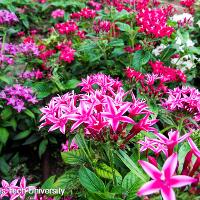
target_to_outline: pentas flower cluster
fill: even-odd
[[[168,89],[168,88],[167,84],[173,82],[178,82],[179,79],[175,79],[172,73],[170,73],[170,71],[165,70],[166,73],[161,73],[162,71],[162,69],[160,73],[157,72],[159,72],[156,67],[152,74],[148,73],[144,74],[134,69],[128,67],[127,69],[126,67],[125,73],[126,77],[130,80],[131,84],[133,80],[137,83],[139,83],[141,87],[139,88],[139,92],[143,94],[147,94],[151,97],[156,97],[160,98],[165,94],[167,93]],[[168,68],[166,67],[165,67],[166,69]],[[174,70],[173,68],[172,71]]]
[[[70,63],[74,60],[74,55],[76,51],[77,50],[75,50],[70,46],[72,45],[71,42],[66,42],[68,43],[63,43],[59,45],[57,45],[57,49],[60,50],[60,54],[59,58],[62,62],[63,61]]]
[[[182,88],[178,87],[168,91],[168,98],[163,100],[162,106],[171,112],[175,112],[181,117],[190,117],[197,122],[199,122],[200,120],[200,93],[197,89],[190,87],[185,87],[183,86]]]
[[[74,138],[71,142],[71,143],[67,140],[65,144],[62,144],[62,148],[61,151],[66,152],[70,151],[71,150],[77,150],[79,148],[77,144],[76,143],[75,139]]]
[[[51,14],[51,15],[54,19],[59,18],[60,18],[64,17],[65,11],[61,9],[58,9],[54,10]]]
[[[147,131],[153,131],[157,130],[151,126],[158,122],[155,119],[151,120],[150,117],[151,113],[148,109],[147,105],[143,101],[135,99],[134,95],[132,93],[132,101],[130,102],[122,100],[129,94],[124,92],[121,82],[103,74],[96,74],[87,77],[78,85],[82,87],[81,91],[85,93],[77,95],[73,93],[67,93],[62,96],[54,97],[50,102],[47,107],[41,109],[42,117],[40,121],[44,121],[39,128],[46,126],[51,126],[50,131],[58,129],[64,134],[69,128],[72,132],[79,128],[83,127],[85,131],[86,136],[99,140],[103,142],[106,140],[108,130],[110,138],[115,141],[120,145],[124,145],[127,142],[142,130]],[[130,131],[126,134],[126,128],[128,124],[133,125]],[[140,120],[135,120],[132,118],[140,117]]]
[[[101,10],[102,6],[101,3],[96,2],[92,0],[90,0],[88,3],[89,6],[94,7],[95,10],[97,11]]]
[[[21,112],[21,111],[26,109],[25,104],[26,101],[29,105],[30,103],[34,104],[38,102],[38,101],[34,95],[32,90],[31,88],[27,88],[21,85],[17,84],[13,86],[6,86],[0,93],[0,99],[6,100],[7,104],[7,105],[11,105],[17,112]]]
[[[168,15],[168,14],[165,9],[162,8],[152,9],[147,8],[142,10],[137,14],[136,18],[137,24],[140,28],[140,32],[143,32],[156,38],[160,38],[165,37],[165,36],[170,37],[173,32],[174,32],[174,28],[167,25]]]
[[[16,15],[14,14],[16,13],[10,12],[7,10],[0,10],[0,25],[4,25],[5,24],[10,25],[18,22],[19,21]]]
[[[142,49],[142,46],[140,44],[136,44],[134,47],[134,48],[130,46],[125,47],[124,50],[125,52],[129,53],[133,53],[137,51]]]
[[[4,52],[7,54],[14,55],[14,56],[18,54],[31,55],[38,56],[39,54],[39,50],[37,46],[34,42],[27,42],[25,43],[15,44],[9,43],[5,43],[3,47],[4,47]],[[0,43],[0,48],[2,48],[2,43]]]
[[[168,157],[163,166],[161,170],[160,170],[154,165],[148,162],[141,160],[140,159],[139,163],[147,174],[152,178],[152,180],[146,183],[140,188],[138,192],[137,191],[138,196],[149,195],[154,193],[161,192],[161,194],[163,198],[163,200],[176,200],[175,192],[174,192],[173,188],[180,188],[187,185],[197,182],[197,179],[184,175],[176,175],[178,160],[178,158],[177,153],[173,153],[170,157]]]
[[[2,186],[0,188],[1,193],[0,194],[0,199],[3,199],[5,197],[9,198],[10,200],[14,200],[20,198],[22,200],[24,200],[26,195],[26,193],[30,192],[30,191],[35,189],[37,187],[31,186],[27,186],[27,182],[25,178],[26,177],[22,177],[20,181],[20,183],[18,178],[14,180],[9,184],[7,181],[3,180],[2,179],[1,184]],[[19,182],[19,186],[16,184]]]
[[[0,54],[0,68],[1,68],[6,65],[12,65],[14,62],[13,58],[11,58],[2,54],[1,52]]]
[[[156,156],[159,156],[162,151],[166,157],[170,156],[174,151],[175,146],[182,142],[188,138],[189,138],[192,132],[191,131],[184,135],[180,137],[180,135],[179,131],[175,130],[176,131],[172,130],[169,132],[168,133],[168,137],[167,137],[164,135],[156,132],[155,135],[158,139],[151,138],[145,137],[145,141],[140,140],[138,143],[141,144],[141,148],[140,150],[141,152],[151,150],[155,153]]]
[[[171,17],[172,20],[178,23],[179,27],[184,27],[188,25],[189,26],[193,26],[194,18],[190,13],[184,13],[180,14],[176,14]]]
[[[192,7],[194,5],[195,1],[196,0],[181,0],[180,3],[182,5],[188,7]]]
[[[93,28],[96,33],[105,32],[109,32],[111,28],[111,22],[110,21],[102,20],[104,21],[99,20],[98,21],[94,21],[93,26]]]
[[[180,81],[184,83],[187,81],[187,78],[185,74],[180,70],[172,68],[165,66],[164,67],[164,63],[160,61],[156,61],[154,62],[150,61],[149,64],[151,65],[153,73],[158,75],[162,75],[165,80],[165,82],[178,82]]]
[[[73,19],[81,20],[79,19],[83,18],[86,19],[90,19],[90,18],[92,19],[96,17],[96,11],[92,9],[87,8],[83,8],[81,11],[74,13],[70,14],[70,18]]]
[[[73,20],[69,20],[63,23],[59,23],[55,25],[56,30],[57,29],[60,34],[66,34],[66,35],[76,32],[78,29],[78,25]]]
[[[23,72],[19,74],[19,77],[23,79],[42,79],[43,77],[43,71],[42,73],[39,69],[37,70]]]

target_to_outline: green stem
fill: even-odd
[[[4,47],[6,39],[7,32],[5,30],[3,37],[2,45],[1,49],[1,53],[2,55],[4,51]]]
[[[114,161],[114,156],[113,151],[110,145],[108,146],[109,150],[109,156],[110,164],[112,169],[113,181],[114,186],[118,185],[117,184],[116,176],[115,176]]]

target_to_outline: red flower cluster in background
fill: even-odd
[[[163,65],[164,63],[160,61],[156,61],[154,62],[150,61],[149,64],[151,65],[153,73],[158,75],[162,75],[164,80],[166,81],[164,82],[176,82],[180,81],[184,83],[187,81],[187,78],[185,74],[180,70],[168,67]]]
[[[95,18],[96,16],[96,11],[92,9],[87,8],[83,8],[81,11],[74,13],[70,14],[70,18],[74,19],[78,19],[79,20],[81,18],[89,19],[90,18]]]
[[[68,34],[73,33],[78,30],[78,26],[77,26],[76,22],[72,21],[73,20],[69,20],[63,23],[59,23],[55,25],[55,27],[58,31],[60,34]]]
[[[136,19],[138,26],[140,26],[140,32],[143,32],[157,38],[168,36],[166,37],[170,37],[174,30],[174,28],[167,25],[168,15],[168,9],[159,8],[155,9],[151,9],[147,8],[142,10],[137,14]]]

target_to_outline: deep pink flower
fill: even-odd
[[[51,14],[51,15],[54,19],[59,18],[60,18],[64,17],[65,11],[61,9],[58,9],[54,10]]]
[[[107,118],[114,131],[116,131],[119,125],[119,123],[120,121],[129,123],[134,124],[136,123],[130,117],[124,116],[123,116],[128,110],[131,104],[130,102],[127,102],[121,105],[119,109],[116,106],[113,101],[110,97],[107,97],[107,103],[108,107],[105,111],[107,112],[103,112],[101,113],[103,117]]]
[[[62,148],[61,151],[66,152],[70,151],[71,150],[77,150],[79,148],[77,144],[76,143],[75,139],[73,139],[70,144],[70,147],[69,145],[69,141],[67,140],[65,144],[62,144]]]
[[[144,161],[140,160],[139,162],[142,167],[144,170],[153,180],[150,181],[146,183],[140,188],[138,192],[138,196],[147,195],[161,191],[161,194],[164,200],[174,200],[176,199],[175,194],[173,190],[173,188],[177,188],[185,186],[193,183],[197,180],[189,176],[181,175],[174,175],[177,167],[177,161],[178,163],[177,155],[178,154],[174,153],[166,160],[161,171],[153,165],[151,163]]]
[[[144,32],[144,33],[152,35],[157,38],[161,38],[166,36],[170,37],[174,30],[174,28],[167,25],[167,20],[168,14],[165,9],[161,8],[152,9],[146,8],[147,9],[142,9],[137,15],[136,17],[137,23],[140,27],[140,32]]]

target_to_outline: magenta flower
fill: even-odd
[[[70,147],[69,145],[69,141],[67,140],[65,144],[62,144],[62,148],[61,151],[66,152],[70,151],[71,150],[77,150],[79,148],[78,145],[78,143],[77,145],[75,140],[74,138],[71,142]]]
[[[174,153],[166,160],[161,171],[153,165],[148,162],[140,160],[139,162],[142,167],[144,170],[153,180],[150,181],[146,183],[140,188],[138,192],[137,191],[138,196],[149,195],[161,191],[161,194],[164,200],[174,200],[176,199],[175,194],[173,190],[173,188],[177,188],[185,186],[195,182],[197,180],[189,176],[181,175],[174,175],[177,167],[177,161],[178,163],[177,155],[178,154]]]
[[[114,131],[116,131],[119,125],[119,123],[120,121],[129,123],[134,124],[136,123],[130,117],[124,116],[123,116],[125,113],[129,108],[131,104],[130,102],[127,102],[122,105],[118,110],[116,107],[116,106],[113,101],[110,97],[107,97],[107,101],[108,109],[106,111],[108,112],[102,112],[102,116],[110,120],[108,120]]]
[[[173,153],[174,147],[178,144],[182,142],[190,136],[192,132],[190,132],[180,137],[179,135],[180,135],[178,130],[174,131],[171,130],[168,134],[169,138],[168,139],[165,135],[158,133],[155,132],[155,134],[159,139],[160,140],[156,139],[152,139],[150,140],[164,145],[167,146],[168,152],[168,156],[169,156]]]
[[[0,194],[0,199],[4,198],[2,197],[7,197],[11,196],[12,200],[13,198],[13,194],[10,193],[11,189],[15,189],[17,187],[16,185],[18,181],[18,179],[13,180],[10,184],[6,181],[4,180],[1,181],[2,188],[1,186],[0,191],[4,191],[1,193]]]

